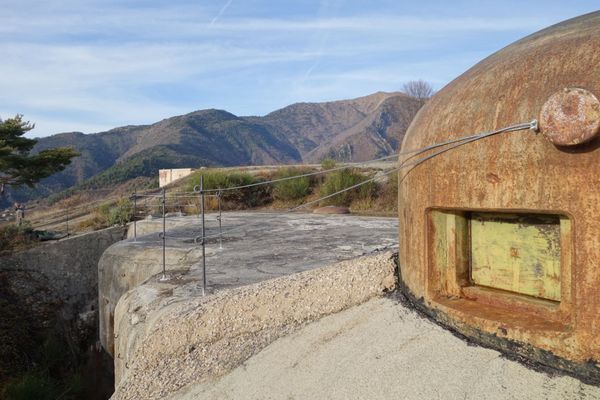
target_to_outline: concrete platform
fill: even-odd
[[[220,249],[218,238],[214,237],[207,240],[206,252],[207,282],[210,290],[249,284],[276,277],[303,271],[383,250],[397,250],[397,218],[365,217],[350,215],[328,215],[277,213],[231,212],[223,214],[222,221],[225,234]],[[201,235],[200,220],[194,216],[168,218],[167,253],[177,249],[193,249],[195,263],[191,264],[190,277],[198,276],[202,273],[199,255],[201,246],[193,243],[193,238]],[[125,242],[123,246],[129,246],[129,251],[139,251],[139,247],[157,250],[162,245],[157,232],[162,229],[162,219],[139,221],[137,230],[143,235],[138,236],[137,243]],[[206,214],[206,236],[218,234],[217,214]]]
[[[230,373],[216,380],[191,386],[170,397],[171,400],[234,399],[456,399],[464,400],[509,399],[537,400],[600,399],[600,388],[583,384],[574,378],[563,376],[550,376],[506,359],[497,351],[470,345],[442,328],[393,300],[388,298],[377,298],[354,308],[326,317],[274,342]]]
[[[332,264],[336,262],[386,250],[394,252],[397,248],[397,218],[364,217],[351,215],[322,215],[295,213],[229,212],[222,215],[223,233],[222,249],[216,235],[219,231],[215,214],[206,214],[206,236],[211,236],[206,245],[206,258],[207,294],[213,294],[222,290],[243,286]],[[131,238],[111,246],[103,255],[99,263],[99,289],[100,341],[109,354],[113,355],[115,307],[123,295],[157,274],[162,274],[163,257],[161,233],[163,222],[161,218],[142,220],[136,224],[137,238]],[[187,281],[195,281],[195,292],[186,294],[194,297],[202,287],[202,246],[193,240],[201,235],[201,225],[198,216],[166,218],[166,236],[165,265],[166,275],[175,279],[172,283],[177,285],[177,277],[184,273]],[[129,237],[133,232],[133,227],[129,226]]]
[[[511,399],[600,399],[600,389],[566,376],[551,376],[506,359],[497,351],[471,345],[391,298],[373,298],[389,290],[388,280],[393,281],[393,265],[389,253],[374,250],[396,250],[396,219],[337,215],[242,213],[226,213],[223,218],[224,231],[229,230],[221,250],[215,237],[207,244],[207,270],[210,296],[200,296],[199,246],[192,239],[201,233],[196,217],[170,218],[167,236],[167,271],[174,279],[165,282],[139,277],[119,302],[115,315],[115,361],[118,386],[113,399],[126,400],[139,398],[200,399]],[[150,276],[155,274],[162,244],[156,232],[162,228],[162,220],[149,220],[137,226],[143,236],[114,245],[105,260],[119,266],[119,273],[109,275],[130,277],[128,271],[143,271]],[[217,233],[215,214],[208,216],[208,236]],[[342,259],[352,259],[336,265],[330,265]],[[355,258],[370,253],[378,255]]]

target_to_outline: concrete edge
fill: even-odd
[[[115,315],[116,327],[116,354],[121,353],[121,358],[115,358],[118,385],[112,399],[156,399],[168,396],[189,385],[214,379],[230,371],[277,339],[312,321],[362,303],[395,288],[395,266],[392,251],[340,262],[329,266],[223,291],[207,297],[192,296],[182,299],[173,300],[173,288],[168,288],[152,279],[128,292],[119,302]],[[133,323],[132,314],[144,309],[146,313],[142,319],[137,315]],[[149,302],[147,296],[150,289],[159,296]]]

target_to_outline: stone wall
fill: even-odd
[[[96,333],[97,310],[98,262],[104,251],[112,244],[124,238],[126,229],[122,227],[114,227],[53,242],[47,242],[22,252],[0,258],[0,275],[7,284],[10,290],[18,296],[18,301],[24,312],[30,312],[42,328],[49,326],[57,316],[80,325],[83,332],[90,333],[90,329]]]

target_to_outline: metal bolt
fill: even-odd
[[[596,137],[600,131],[600,102],[594,94],[584,89],[578,88],[565,88],[551,96],[542,107],[539,121],[541,130],[545,137],[554,144],[558,146],[572,146],[584,143],[589,141]]]

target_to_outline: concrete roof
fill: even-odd
[[[317,321],[290,335],[278,340],[228,374],[217,380],[192,386],[178,392],[169,400],[230,399],[422,399],[512,399],[535,400],[600,399],[600,387],[586,385],[571,377],[547,375],[506,359],[497,351],[471,345],[390,298],[376,298],[364,304]]]

